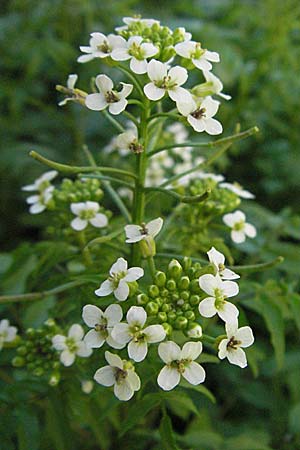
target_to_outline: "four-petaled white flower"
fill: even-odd
[[[178,102],[177,107],[179,111],[183,116],[187,117],[187,121],[188,121],[195,131],[200,132],[206,131],[209,135],[216,135],[222,133],[223,129],[221,123],[212,117],[217,113],[220,103],[210,97],[206,97],[199,105],[192,98],[187,102]]]
[[[143,151],[143,147],[138,141],[138,133],[136,128],[131,128],[117,136],[115,143],[119,150],[121,155],[125,155],[129,152],[139,153]]]
[[[163,390],[168,391],[176,387],[180,383],[181,374],[190,384],[197,385],[201,383],[205,380],[205,372],[202,366],[194,361],[196,360],[202,351],[202,342],[186,342],[181,350],[175,342],[169,341],[159,344],[158,351],[160,357],[166,364],[161,370],[157,379],[158,384]]]
[[[151,325],[144,328],[147,318],[147,314],[143,307],[133,306],[128,310],[126,317],[128,323],[120,323],[115,325],[112,331],[112,338],[124,346],[128,343],[128,354],[130,358],[137,362],[144,360],[148,351],[148,344],[160,342],[166,337],[166,333],[162,325]]]
[[[252,345],[254,341],[253,333],[250,327],[246,326],[238,328],[238,322],[236,321],[225,323],[227,338],[222,340],[221,341],[218,348],[219,349],[218,356],[221,359],[227,358],[230,363],[237,365],[243,368],[247,366],[247,360],[245,352],[241,348],[246,348]]]
[[[164,97],[166,92],[172,100],[176,102],[188,102],[191,98],[191,94],[185,89],[180,86],[186,82],[189,74],[185,68],[178,66],[173,67],[168,71],[168,65],[154,59],[149,62],[147,70],[151,82],[144,86],[144,93],[149,99],[154,101],[159,100]]]
[[[130,68],[134,73],[139,74],[143,74],[147,72],[147,58],[152,57],[158,53],[158,50],[152,43],[146,42],[143,43],[143,38],[140,36],[131,36],[127,42],[125,48],[118,48],[114,49],[111,55],[112,59],[118,61],[125,61],[130,59]]]
[[[95,381],[100,384],[107,387],[114,386],[114,393],[117,398],[122,401],[128,401],[134,394],[134,392],[139,390],[141,385],[139,376],[136,373],[133,366],[130,362],[123,360],[117,355],[106,351],[105,354],[105,358],[109,365],[103,367],[97,370],[94,376]]]
[[[146,240],[150,237],[154,238],[160,231],[162,227],[163,223],[163,218],[158,218],[151,221],[146,224],[136,225],[126,225],[125,228],[126,239],[126,243],[135,243],[145,239]]]
[[[212,52],[201,48],[201,44],[197,42],[193,41],[186,41],[181,43],[176,44],[174,48],[177,54],[182,57],[191,60],[194,65],[198,68],[203,71],[208,71],[212,69],[212,65],[209,61],[215,62],[219,62],[220,60],[219,54],[216,52]]]
[[[110,34],[106,37],[103,33],[95,32],[90,34],[91,38],[89,42],[90,46],[80,46],[80,50],[87,55],[81,55],[77,60],[78,62],[83,63],[90,61],[95,58],[105,58],[111,55],[112,51],[116,48],[126,48],[126,40],[120,36]]]
[[[97,228],[102,228],[108,225],[108,220],[106,215],[98,212],[100,208],[99,203],[91,201],[85,201],[87,202],[71,203],[70,207],[73,214],[77,216],[76,218],[72,220],[71,225],[72,228],[77,231],[82,231],[87,227],[89,223],[93,226]]]
[[[240,278],[240,276],[231,270],[225,267],[225,257],[222,253],[218,251],[213,247],[207,252],[207,253],[209,260],[213,265],[215,268],[217,274],[219,274],[222,279],[227,280],[232,280]]]
[[[29,212],[32,214],[37,214],[42,212],[46,209],[47,209],[48,204],[52,198],[53,196],[54,186],[49,186],[46,188],[38,194],[33,195],[28,197],[25,202],[30,205]]]
[[[218,274],[215,276],[211,274],[204,274],[199,279],[200,288],[206,293],[210,295],[200,302],[199,307],[199,311],[202,316],[208,318],[213,317],[216,313],[223,320],[226,322],[235,320],[239,314],[237,307],[233,304],[225,300],[229,297],[232,297],[238,294],[239,290],[238,283],[231,281],[223,281]]]
[[[251,238],[255,238],[256,234],[256,228],[251,224],[246,222],[246,216],[242,211],[238,210],[233,213],[226,214],[223,216],[223,220],[226,225],[231,228],[231,237],[232,241],[238,244],[244,242],[247,237]]]
[[[116,304],[110,304],[103,313],[101,309],[94,305],[85,305],[82,314],[82,318],[88,327],[93,328],[84,336],[84,341],[89,348],[101,348],[105,341],[109,345],[114,348],[119,349],[123,347],[123,345],[119,345],[111,336],[111,332],[114,326],[122,320],[123,314],[122,310],[120,306]]]
[[[10,326],[10,324],[9,320],[5,319],[4,319],[0,321],[0,350],[2,349],[5,342],[13,342],[16,337],[17,332],[17,328],[13,326]]]
[[[252,199],[256,197],[252,194],[252,193],[247,190],[243,189],[243,187],[237,183],[231,183],[223,182],[225,183],[220,183],[219,187],[227,189],[231,191],[240,197],[246,199]]]
[[[35,180],[33,184],[24,186],[22,188],[23,191],[42,191],[51,186],[50,181],[54,179],[58,174],[58,172],[54,170],[50,171],[48,171]]]
[[[110,274],[109,278],[102,283],[99,289],[94,292],[98,296],[107,296],[113,292],[116,299],[120,301],[124,301],[128,298],[130,291],[128,283],[135,281],[144,276],[144,270],[139,267],[133,267],[128,269],[128,265],[127,261],[123,258],[119,258],[111,267],[109,273]]]
[[[87,347],[85,342],[82,340],[84,335],[84,331],[82,327],[78,324],[73,324],[70,328],[67,337],[62,335],[55,335],[52,339],[52,345],[56,350],[61,351],[60,358],[61,363],[66,367],[71,366],[74,362],[76,356],[85,357],[89,357],[92,353],[92,349]]]
[[[122,86],[122,90],[118,92],[118,91],[113,90],[113,82],[110,78],[103,74],[101,74],[96,77],[95,83],[99,90],[99,93],[93,93],[86,96],[85,102],[86,106],[90,109],[95,111],[99,111],[103,110],[108,107],[110,114],[117,115],[124,111],[128,103],[126,99],[132,91],[133,85],[120,82]]]

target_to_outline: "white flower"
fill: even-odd
[[[62,335],[55,335],[52,339],[52,345],[56,350],[61,351],[60,358],[61,363],[66,367],[71,366],[74,362],[76,356],[85,357],[89,357],[92,353],[92,349],[88,348],[83,340],[84,331],[82,327],[78,324],[73,324],[70,328],[67,337]]]
[[[128,310],[126,317],[128,323],[120,323],[115,325],[112,331],[112,337],[124,347],[128,342],[128,354],[130,358],[137,362],[144,360],[148,351],[148,344],[159,342],[166,338],[166,333],[162,325],[151,325],[144,328],[147,318],[146,312],[143,307],[133,306]]]
[[[213,317],[216,313],[223,320],[226,322],[235,320],[239,313],[237,307],[233,304],[225,300],[229,297],[232,297],[238,294],[239,290],[238,283],[231,281],[223,281],[218,274],[215,276],[211,274],[204,274],[199,279],[200,288],[206,293],[210,295],[200,302],[199,307],[199,311],[202,316],[208,318]]]
[[[51,185],[50,182],[53,179],[58,175],[58,172],[54,170],[50,171],[48,171],[35,180],[33,184],[24,186],[22,188],[23,191],[42,191]]]
[[[208,71],[212,69],[212,65],[209,61],[215,62],[219,62],[220,60],[219,54],[216,52],[212,52],[201,48],[201,44],[194,41],[186,41],[175,45],[175,50],[178,55],[184,58],[191,60],[195,66],[201,70]]]
[[[130,68],[134,73],[139,74],[143,74],[147,72],[147,58],[153,57],[154,55],[158,53],[158,49],[151,43],[145,42],[143,44],[143,38],[140,36],[131,36],[128,41],[125,48],[118,48],[114,49],[111,56],[113,60],[120,61],[125,61],[130,59]]]
[[[77,60],[78,62],[83,63],[90,61],[95,58],[103,58],[111,56],[112,51],[116,48],[126,48],[126,40],[120,36],[110,34],[106,37],[103,33],[95,32],[90,34],[91,38],[89,42],[90,46],[80,46],[81,51],[87,54],[80,56]]]
[[[178,66],[173,67],[168,71],[168,65],[154,59],[149,62],[147,70],[151,82],[144,86],[144,93],[149,99],[154,101],[159,100],[167,93],[172,100],[176,102],[188,102],[192,95],[185,89],[180,86],[187,81],[188,73],[185,68]]]
[[[115,28],[117,32],[121,32],[128,29],[128,27],[132,24],[141,24],[149,28],[153,26],[152,25],[156,24],[158,25],[161,23],[157,20],[153,19],[145,19],[134,17],[124,17],[122,20],[126,25],[118,27]]]
[[[224,176],[220,174],[209,173],[203,172],[198,172],[197,174],[197,178],[202,179],[210,179],[218,183],[224,180]]]
[[[117,137],[115,142],[116,146],[120,151],[120,155],[125,155],[129,152],[139,153],[143,151],[143,147],[138,141],[138,135],[137,130],[136,128],[132,128],[120,134]]]
[[[222,253],[218,251],[213,247],[207,252],[207,253],[209,260],[213,265],[215,268],[217,274],[219,274],[222,279],[227,280],[232,280],[240,278],[240,276],[229,269],[225,267],[225,257]]]
[[[119,400],[126,401],[130,399],[134,394],[134,392],[139,390],[141,385],[139,376],[136,373],[133,366],[129,361],[123,360],[117,355],[106,351],[105,353],[105,357],[109,365],[103,367],[97,370],[94,376],[95,381],[100,384],[107,387],[114,386],[114,394]]]
[[[233,184],[225,182],[219,185],[220,188],[224,188],[229,190],[231,191],[240,197],[246,199],[252,199],[256,197],[250,192],[242,188],[242,186],[235,182]]]
[[[206,80],[207,84],[209,84],[213,92],[211,93],[217,95],[225,99],[226,100],[230,100],[232,96],[223,93],[222,91],[223,89],[223,85],[220,79],[214,75],[211,71],[207,71],[205,70],[204,69],[203,74]]]
[[[32,214],[37,214],[42,212],[46,209],[49,202],[52,199],[53,195],[54,186],[49,186],[38,194],[30,196],[26,200],[27,203],[30,204],[29,212]]]
[[[76,81],[77,83],[78,75],[76,74],[71,74],[68,76],[67,83],[67,89],[70,89],[68,90],[73,91],[75,87]],[[63,106],[67,104],[70,101],[74,101],[74,96],[71,95],[70,97],[67,97],[58,103],[59,106]]]
[[[76,218],[72,220],[71,225],[72,228],[77,231],[81,231],[87,227],[89,223],[93,226],[97,228],[102,228],[108,225],[108,220],[106,215],[98,212],[100,208],[99,203],[91,201],[85,201],[87,202],[71,203],[70,207],[73,214],[77,216]]]
[[[256,235],[256,230],[253,225],[246,222],[246,216],[242,211],[238,210],[233,213],[230,213],[223,216],[223,220],[226,225],[232,229],[231,233],[231,237],[232,241],[239,244],[245,242],[246,236],[253,239]]]
[[[227,338],[222,340],[221,341],[218,348],[219,349],[218,356],[221,359],[227,358],[230,363],[237,365],[243,368],[247,366],[247,362],[246,355],[242,348],[246,348],[252,345],[254,341],[253,333],[250,327],[246,326],[238,328],[238,322],[236,321],[225,323]]]
[[[128,265],[127,261],[123,258],[118,258],[116,262],[111,266],[109,273],[110,275],[108,279],[101,284],[100,288],[95,291],[96,296],[107,296],[113,292],[116,299],[120,301],[124,301],[128,298],[129,294],[129,288],[128,283],[135,281],[144,276],[144,271],[143,269],[139,267],[133,267],[128,270]]]
[[[163,390],[168,391],[176,387],[180,383],[181,374],[190,384],[197,385],[201,383],[205,380],[205,372],[202,366],[193,360],[197,359],[202,351],[202,342],[186,342],[181,350],[175,342],[169,341],[159,344],[158,351],[160,357],[166,364],[161,370],[157,379],[158,384]]]
[[[85,335],[84,340],[88,348],[100,348],[105,342],[112,347],[118,349],[123,347],[118,344],[111,336],[111,332],[114,326],[122,320],[123,314],[122,310],[120,306],[116,304],[113,304],[108,306],[104,312],[96,306],[92,305],[85,305],[82,314],[82,318],[88,327],[93,328]]]
[[[126,243],[135,243],[145,239],[146,241],[148,237],[154,238],[160,231],[162,227],[163,223],[163,218],[158,218],[151,221],[146,224],[138,225],[126,225],[125,228],[126,238]]]
[[[206,131],[209,135],[216,135],[222,133],[223,129],[221,123],[212,117],[217,113],[220,103],[210,97],[205,98],[198,106],[191,96],[189,102],[178,102],[177,107],[179,111],[183,116],[187,117],[187,121],[188,121],[195,131],[200,132]]]
[[[99,90],[99,93],[95,93],[87,95],[85,102],[86,106],[90,109],[95,111],[99,111],[103,110],[108,107],[110,114],[117,115],[124,111],[128,103],[126,99],[132,91],[133,85],[124,83],[120,83],[122,86],[122,90],[119,92],[113,90],[113,81],[105,75],[101,74],[96,77],[95,83]]]
[[[4,319],[0,321],[0,350],[2,349],[5,342],[13,342],[16,337],[17,332],[17,328],[13,326],[10,326],[10,324],[9,320],[5,319]]]

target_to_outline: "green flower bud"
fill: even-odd
[[[32,328],[28,328],[26,331],[26,336],[30,339],[35,336],[36,332],[36,330]]]
[[[169,291],[173,291],[176,290],[177,287],[176,284],[175,280],[171,279],[167,281],[166,286]]]
[[[27,364],[27,369],[30,371],[34,370],[36,366],[36,364],[32,362],[31,362]]]
[[[156,303],[157,303],[160,308],[164,303],[164,300],[160,297],[158,297],[154,300],[155,302]]]
[[[193,279],[190,285],[190,291],[193,291],[191,292],[196,293],[200,292],[199,282],[198,279],[194,279],[194,281]]]
[[[189,303],[194,306],[198,305],[200,302],[200,296],[198,295],[192,295],[189,300]]]
[[[164,312],[169,312],[171,309],[171,305],[169,303],[165,303],[161,306],[161,310]]]
[[[160,293],[162,297],[168,297],[169,293],[168,289],[162,289]]]
[[[178,329],[184,329],[186,328],[188,324],[188,320],[187,318],[183,316],[179,316],[179,318],[178,316],[175,322],[175,327]]]
[[[147,303],[146,308],[147,314],[151,316],[152,315],[157,315],[157,314],[159,310],[159,305],[153,301],[149,301],[151,302]]]
[[[178,283],[178,287],[181,289],[185,290],[189,288],[190,281],[189,277],[185,276],[181,277]]]
[[[164,272],[160,271],[159,271],[157,272],[156,273],[154,279],[155,284],[159,287],[164,287],[164,286],[166,282],[166,274]]]
[[[158,286],[154,285],[152,285],[148,287],[148,293],[150,297],[154,298],[158,296],[160,292]]]
[[[166,322],[167,323],[162,323],[162,325],[168,337],[169,336],[172,334],[173,329],[171,325],[170,324]]]
[[[155,256],[156,252],[156,246],[155,241],[152,236],[148,235],[145,239],[143,239],[138,243],[142,254],[143,258],[146,258]]]
[[[21,345],[23,346],[18,347],[16,351],[18,355],[23,356],[27,354],[27,349],[25,345]]]
[[[182,273],[182,267],[180,263],[175,259],[172,259],[168,266],[168,275],[173,278],[177,279],[180,278],[180,277]]]
[[[183,310],[181,311],[186,311],[190,310],[190,306],[189,303],[184,303],[181,308]]]
[[[166,322],[167,320],[167,316],[166,312],[160,311],[157,316],[159,321],[162,322]]]
[[[127,282],[127,283],[129,287],[129,297],[131,297],[136,294],[136,293],[138,289],[138,283],[135,281],[131,282]]]
[[[183,267],[186,272],[192,265],[192,261],[191,258],[187,257],[184,257],[183,261],[182,262]]]
[[[44,373],[44,369],[41,367],[36,367],[38,368],[34,369],[33,374],[34,375],[38,377],[42,376]]]
[[[175,312],[174,311],[170,311],[167,315],[168,315],[168,320],[172,322],[177,318],[175,317],[177,317]]]
[[[181,295],[181,298],[185,301],[187,301],[188,300],[190,296],[190,292],[188,291],[182,291],[180,295]]]
[[[146,294],[142,293],[137,296],[137,304],[140,305],[145,305],[149,300],[148,296]]]
[[[184,317],[186,317],[189,321],[191,320],[195,320],[195,313],[193,311],[189,310],[184,313]]]
[[[53,372],[51,376],[48,383],[50,384],[48,385],[55,387],[53,386],[57,386],[60,380],[60,373],[56,372]]]
[[[15,367],[23,367],[25,364],[25,359],[20,356],[15,356],[17,357],[14,357],[12,361],[12,365]]]
[[[197,323],[195,322],[193,322],[189,324],[187,332],[187,336],[191,338],[200,338],[202,335],[202,330],[201,326]]]

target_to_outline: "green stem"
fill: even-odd
[[[212,148],[217,146],[230,144],[230,145],[236,141],[244,139],[258,132],[260,130],[255,126],[243,132],[234,134],[234,135],[224,138],[219,139],[215,141],[209,142],[186,142],[178,144],[175,143],[163,146],[153,150],[153,151],[149,152],[149,156],[152,156],[158,153],[169,149],[185,147],[199,147]]]
[[[59,163],[48,159],[44,157],[35,151],[31,151],[29,154],[32,158],[54,169],[63,173],[69,174],[73,174],[86,173],[98,171],[103,172],[108,172],[114,173],[136,179],[137,177],[136,175],[130,172],[125,170],[108,167],[103,167],[85,166],[79,167],[81,166],[72,166]]]
[[[79,174],[79,177],[83,179],[89,178],[93,178],[111,182],[116,182],[114,183],[120,184],[127,187],[132,190],[134,189],[134,186],[131,184],[120,179],[104,175],[98,174],[87,175]],[[103,184],[104,186],[104,183]]]
[[[86,244],[85,248],[87,248],[93,245],[97,244],[106,243],[124,233],[124,228],[122,227],[123,228],[114,231],[107,235],[96,238],[90,241]]]
[[[137,120],[132,114],[125,110],[124,110],[122,114],[126,116],[130,121],[134,123],[137,128],[139,126],[139,122]]]
[[[156,273],[156,269],[154,259],[153,257],[148,257],[147,260],[150,272],[153,280],[154,280],[155,275]]]
[[[200,195],[190,196],[183,196],[172,190],[161,188],[163,187],[151,187],[143,189],[146,192],[160,192],[166,195],[168,195],[182,203],[199,203],[205,201],[208,197],[212,191],[208,188],[207,191]]]
[[[138,92],[142,99],[144,96],[143,88],[137,79],[135,78],[130,70],[123,66],[119,65],[118,67],[122,72],[126,74],[129,79],[131,80]]]
[[[83,258],[85,262],[88,267],[92,267],[93,266],[93,262],[89,249],[86,245],[86,238],[85,231],[83,230],[78,232],[77,233],[78,241],[81,249]]]
[[[256,271],[265,270],[273,267],[277,265],[282,263],[284,261],[284,257],[280,256],[278,256],[273,260],[269,262],[250,265],[238,266],[229,266],[230,269],[235,271],[246,272]]]
[[[216,339],[213,337],[203,334],[202,335],[200,339],[202,341],[209,344],[215,344]]]
[[[121,133],[123,133],[125,130],[125,128],[114,118],[105,110],[102,110],[102,113],[106,118],[116,129],[118,131]]]
[[[173,119],[177,121],[183,117],[177,114],[167,113],[158,113],[153,115],[148,118],[148,122],[150,122],[155,119],[162,117],[167,119],[168,118]],[[153,153],[152,151],[151,153]]]

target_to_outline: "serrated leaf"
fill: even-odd
[[[179,450],[176,444],[175,437],[173,432],[172,425],[171,421],[169,417],[166,413],[164,413],[160,425],[159,430],[161,438],[161,442],[164,450]]]
[[[161,400],[161,394],[147,394],[146,396],[136,402],[133,403],[131,407],[128,411],[128,419],[123,423],[121,427],[122,431],[121,430],[120,436],[124,435],[128,431],[142,419],[140,418],[144,418],[146,414],[160,404]]]

